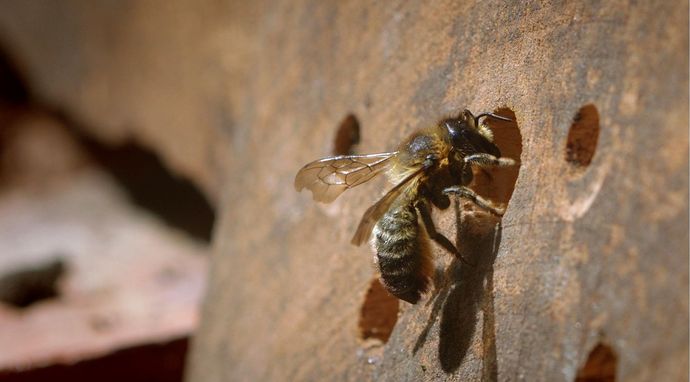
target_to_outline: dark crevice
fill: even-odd
[[[188,338],[181,338],[165,343],[141,345],[117,351],[97,358],[85,360],[72,364],[60,364],[26,370],[0,370],[0,381],[5,382],[71,381],[99,381],[103,382],[136,381],[165,382],[177,382],[183,380],[185,360],[188,348]]]
[[[4,45],[0,43],[0,103],[15,105],[27,104],[31,98],[28,83],[25,76],[16,61],[12,60],[8,54],[6,49],[4,49]]]
[[[5,273],[4,275],[0,276],[0,302],[16,308],[25,308],[42,301],[59,297],[58,281],[65,273],[66,267],[62,259],[58,258],[44,263],[37,264]]]
[[[42,104],[31,97],[27,80],[8,52],[0,47],[0,151],[4,147],[3,138],[9,131],[14,118],[23,113],[47,113],[62,122],[73,136],[80,142],[91,158],[113,177],[127,193],[134,204],[157,215],[170,226],[183,230],[193,237],[205,242],[210,242],[215,216],[214,208],[206,197],[194,183],[177,175],[167,168],[155,152],[133,141],[126,142],[119,145],[107,145],[86,133],[96,129],[88,129],[66,113],[56,108]]]
[[[131,201],[136,205],[155,214],[171,226],[182,230],[193,237],[205,242],[210,242],[215,218],[215,210],[207,198],[194,183],[175,174],[166,167],[155,152],[148,149],[133,141],[111,147],[82,133],[87,129],[80,128],[78,124],[63,115],[60,117],[75,134],[92,159],[110,174],[127,193]]]
[[[20,113],[29,103],[31,99],[31,94],[27,79],[19,65],[16,61],[12,59],[2,42],[0,42],[0,152],[4,149],[7,140],[8,128]]]

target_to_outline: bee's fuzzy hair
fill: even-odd
[[[482,123],[480,123],[477,129],[479,133],[492,143],[494,138],[493,134],[493,131],[486,124]]]

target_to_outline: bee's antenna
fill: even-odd
[[[480,114],[475,117],[475,122],[478,126],[479,124],[479,119],[485,117],[491,117],[496,119],[505,121],[509,122],[513,122],[513,120],[509,118],[498,115],[493,113],[487,112],[484,113]]]

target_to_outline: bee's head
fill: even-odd
[[[447,130],[454,148],[459,149],[468,145],[473,145],[477,149],[496,155],[500,155],[498,149],[493,143],[493,133],[489,127],[481,123],[480,118],[489,117],[505,121],[512,121],[512,120],[502,116],[493,113],[487,112],[474,116],[469,110],[465,109],[457,118],[451,118],[444,121],[444,125]]]
[[[443,123],[451,139],[452,144],[457,147],[465,138],[471,130],[476,130],[476,120],[469,110],[465,109],[457,118],[450,118],[443,121]]]

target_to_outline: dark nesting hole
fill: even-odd
[[[0,302],[16,308],[26,308],[38,302],[59,297],[58,281],[64,274],[66,270],[64,262],[60,259],[57,259],[12,271],[11,271],[0,277]]]
[[[358,120],[353,114],[348,114],[340,124],[336,132],[334,140],[332,153],[335,155],[352,155],[354,146],[358,144],[360,140],[360,126]]]
[[[513,193],[519,173],[521,153],[522,153],[522,139],[515,114],[510,108],[499,108],[494,113],[512,120],[510,121],[503,121],[488,117],[482,121],[492,130],[494,137],[494,142],[499,148],[501,152],[501,156],[514,159],[518,164],[514,166],[498,168],[483,168],[475,167],[473,184],[471,186],[477,193],[487,198],[495,203],[507,205]]]
[[[615,382],[617,362],[617,357],[612,348],[607,345],[600,343],[598,343],[590,353],[584,366],[579,371],[575,380],[577,382]]]
[[[359,324],[359,333],[360,339],[365,340],[372,339],[381,341],[383,343],[387,342],[397,321],[399,308],[399,303],[398,299],[389,294],[377,278],[371,282],[366,294],[360,313]]]
[[[591,103],[582,107],[577,113],[574,118],[568,134],[566,149],[566,159],[569,163],[578,168],[583,168],[589,165],[591,162],[596,150],[600,130],[599,123],[599,114],[596,107]]]

